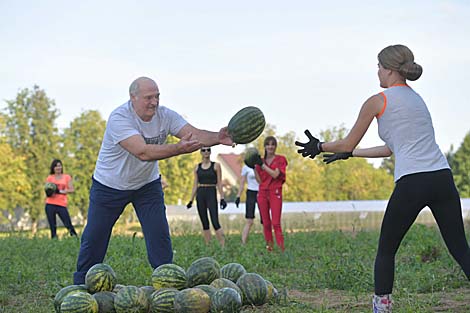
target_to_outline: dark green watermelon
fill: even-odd
[[[93,296],[88,293],[84,292],[80,292],[76,293],[73,293],[66,296],[62,302],[60,308],[60,313],[98,313],[99,307],[97,302]]]
[[[238,263],[229,263],[222,266],[221,271],[221,277],[224,278],[231,280],[232,282],[236,283],[239,277],[247,272],[243,265],[242,265]]]
[[[175,312],[178,313],[205,313],[209,312],[210,308],[210,299],[206,292],[198,288],[189,288],[178,292],[175,296],[174,304]]]
[[[103,291],[93,294],[93,296],[98,304],[99,309],[99,313],[115,313],[116,311],[114,307],[114,299],[116,295],[115,293],[108,291]]]
[[[220,266],[218,262],[214,258],[210,257],[204,257],[194,261],[190,266],[186,272],[187,277],[187,281],[188,287],[193,287],[198,285],[205,284],[209,285],[214,280],[220,277]]]
[[[150,313],[175,313],[174,304],[175,296],[179,291],[174,288],[165,288],[154,292],[150,298]]]
[[[253,168],[255,167],[255,159],[258,155],[259,157],[259,151],[255,148],[253,147],[251,147],[246,149],[244,157],[244,162],[248,167]]]
[[[236,313],[240,312],[242,305],[242,300],[238,292],[231,288],[226,287],[220,289],[213,294],[211,298],[211,304],[210,309],[211,313]]]
[[[144,291],[139,288],[135,286],[125,286],[120,289],[116,295],[114,302],[115,309],[117,313],[147,313],[149,308],[149,302],[147,297]]]
[[[87,292],[87,287],[84,285],[70,285],[63,288],[55,295],[54,302],[54,306],[56,313],[60,313],[60,307],[63,300],[67,295],[74,293],[83,292]]]
[[[87,287],[89,292],[93,294],[100,291],[112,291],[116,284],[117,280],[116,275],[113,269],[108,265],[103,263],[99,263],[92,266],[87,272],[85,278],[85,284]]]
[[[246,273],[241,276],[237,281],[237,285],[241,290],[243,294],[243,301],[247,304],[251,304],[256,306],[266,303],[266,301],[268,290],[267,284],[263,277],[258,274],[254,273]]]
[[[237,291],[240,295],[241,298],[243,295],[242,291],[240,289],[237,285],[237,284],[228,279],[224,278],[217,278],[219,279],[215,279],[211,284],[211,286],[215,287],[217,289],[227,288],[231,288]]]
[[[163,288],[175,288],[180,290],[186,287],[187,281],[186,274],[185,270],[181,267],[175,264],[164,264],[159,266],[153,271],[152,276],[152,283],[153,287],[157,290]]]
[[[249,106],[244,108],[239,111],[233,116],[229,122],[228,127],[228,132],[234,142],[238,144],[245,144],[251,142],[260,136],[264,129],[266,124],[264,115],[260,109],[253,106]]]

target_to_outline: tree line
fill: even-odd
[[[84,219],[87,213],[89,190],[96,160],[105,128],[106,122],[97,110],[84,111],[61,132],[55,125],[59,114],[54,100],[48,97],[45,91],[37,86],[30,89],[26,88],[19,91],[14,99],[6,101],[6,108],[0,115],[0,211],[11,212],[19,206],[29,213],[34,225],[44,216],[44,182],[50,170],[50,165],[53,159],[61,159],[66,173],[70,174],[74,180],[75,192],[69,195],[69,209],[72,216],[81,215]],[[354,158],[325,165],[319,157],[313,160],[301,158],[294,143],[297,138],[295,133],[278,134],[275,127],[268,124],[263,134],[248,146],[254,146],[263,154],[263,141],[266,136],[273,135],[278,139],[277,153],[286,156],[288,161],[286,185],[283,194],[285,201],[305,202],[314,201],[388,199],[393,188],[393,158],[384,159],[380,167],[376,168],[364,158]],[[193,168],[201,160],[198,152],[159,161],[160,170],[169,186],[165,191],[165,203],[170,204],[177,204],[190,198],[193,181]],[[458,149],[449,151],[446,155],[453,170],[456,184],[462,197],[470,197],[470,131]],[[348,131],[344,126],[340,126],[320,132],[319,137],[326,141],[343,138]],[[226,199],[233,201],[239,186],[226,186],[227,192]],[[175,143],[179,139],[169,136],[167,143]]]

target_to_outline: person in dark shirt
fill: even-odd
[[[225,240],[223,230],[219,222],[218,214],[217,195],[217,188],[220,195],[220,207],[222,210],[226,208],[227,204],[225,200],[222,185],[222,172],[220,164],[216,162],[212,162],[210,158],[211,152],[211,147],[201,147],[202,162],[197,165],[194,170],[194,183],[190,200],[187,205],[188,209],[192,207],[192,203],[195,197],[196,197],[198,213],[203,227],[203,236],[206,244],[209,244],[211,237],[209,222],[207,211],[209,211],[211,222],[216,234],[217,239],[223,248],[225,244]]]

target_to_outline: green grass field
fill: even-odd
[[[357,226],[341,231],[311,231],[300,222],[291,227],[285,224],[286,253],[266,253],[259,224],[255,228],[246,247],[240,244],[240,236],[236,231],[243,223],[225,216],[222,223],[228,231],[226,248],[222,250],[214,239],[211,245],[205,247],[201,235],[192,230],[192,222],[172,222],[174,262],[186,269],[197,257],[212,256],[222,265],[231,262],[238,262],[244,265],[249,272],[256,272],[272,282],[279,290],[281,295],[279,303],[257,307],[243,307],[244,312],[371,312],[370,304],[373,291],[373,265],[379,232],[375,230],[363,230]],[[53,300],[55,293],[63,287],[72,284],[72,278],[79,246],[79,239],[66,237],[65,230],[61,228],[59,241],[48,239],[48,230],[43,230],[34,238],[28,233],[0,233],[0,312],[53,312]],[[394,294],[394,312],[470,312],[470,284],[454,260],[450,257],[437,229],[433,227],[415,224],[406,236],[397,255]],[[118,283],[126,285],[150,285],[152,270],[147,261],[145,245],[138,224],[130,227],[117,226],[112,237],[105,262],[111,265],[118,276]]]

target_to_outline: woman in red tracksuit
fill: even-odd
[[[285,157],[281,155],[276,155],[277,142],[276,138],[272,136],[267,136],[264,142],[265,152],[264,159],[259,158],[258,162],[256,162],[255,172],[256,178],[259,183],[259,189],[257,197],[258,205],[261,215],[263,223],[263,228],[265,240],[267,245],[266,248],[269,252],[273,250],[273,237],[272,232],[273,228],[278,247],[284,252],[284,239],[281,226],[282,200],[282,186],[285,182],[287,161]]]

